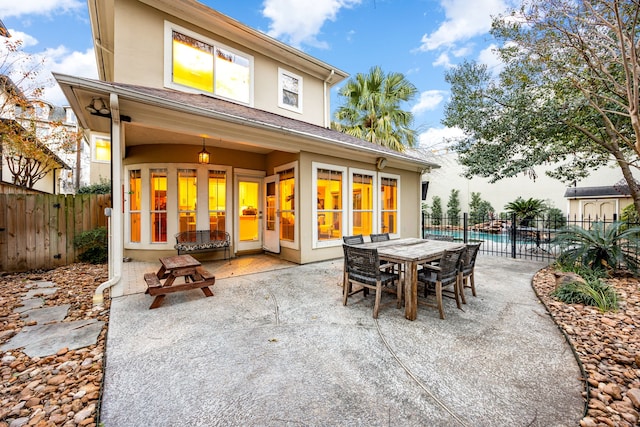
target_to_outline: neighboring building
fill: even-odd
[[[57,79],[83,127],[100,136],[91,138],[94,160],[111,158],[113,194],[111,262],[114,280],[120,272],[122,256],[150,260],[174,253],[174,234],[184,230],[217,229],[231,233],[232,255],[267,250],[299,264],[342,257],[342,235],[388,232],[394,237],[420,236],[420,191],[422,170],[438,166],[410,154],[403,154],[330,129],[330,88],[349,76],[344,72],[192,0],[115,0],[106,2],[88,2],[101,81],[56,74]],[[208,162],[198,163],[200,153],[211,155]],[[116,284],[111,295],[119,295],[124,291]]]
[[[628,206],[633,204],[633,200],[630,194],[628,185],[623,179],[615,184],[608,186],[586,187],[573,187],[567,188],[564,195],[569,202],[569,217],[580,219],[606,219],[611,220],[615,218],[620,219],[623,210]]]
[[[0,120],[9,125],[26,133],[28,129],[35,127],[37,140],[35,145],[41,153],[53,160],[55,166],[48,171],[46,175],[36,181],[31,189],[51,194],[74,193],[74,169],[75,159],[55,148],[55,141],[49,141],[53,122],[62,122],[64,128],[74,132],[78,130],[74,115],[70,108],[55,107],[45,101],[26,99],[22,91],[7,76],[0,76]],[[3,153],[0,164],[0,181],[8,183],[14,183],[14,177],[9,168],[8,150],[4,144],[1,151]]]
[[[621,171],[614,165],[600,168],[591,172],[590,176],[576,183],[575,187],[568,187],[563,183],[546,175],[544,171],[552,169],[550,165],[535,168],[537,176],[533,178],[524,174],[490,183],[488,178],[476,177],[469,179],[462,176],[463,168],[457,161],[458,155],[454,152],[437,154],[432,159],[442,166],[438,169],[434,169],[424,175],[423,180],[429,183],[426,200],[428,207],[432,206],[434,196],[440,197],[444,211],[452,189],[459,190],[460,206],[463,212],[468,212],[472,192],[481,193],[481,198],[491,203],[497,213],[504,212],[504,206],[519,197],[526,199],[532,198],[544,200],[549,206],[557,208],[570,217],[595,214],[595,212],[606,213],[607,217],[611,217],[610,213],[619,213],[627,204],[631,203],[626,186],[619,187],[621,192],[615,192],[612,184],[621,181]],[[572,196],[574,188],[581,189],[605,188],[608,183],[610,192],[605,204],[596,208],[594,198],[586,204]],[[590,194],[579,192],[575,194]],[[617,197],[617,202],[612,200]]]

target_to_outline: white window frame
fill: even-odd
[[[298,113],[303,114],[303,79],[301,76],[279,67],[278,70],[278,106],[281,108]],[[298,90],[297,94],[298,98],[298,105],[294,106],[287,104],[283,102],[283,93],[285,89],[284,84],[284,76],[294,79],[298,80]]]
[[[397,181],[396,222],[396,233],[389,233],[390,238],[400,238],[401,222],[401,179],[400,175],[381,172],[378,173],[377,185],[378,201],[376,210],[378,214],[378,219],[376,225],[377,233],[381,233],[381,226],[380,221],[382,217],[382,213],[383,209],[380,205],[381,195],[381,187],[382,179],[385,178],[395,179]]]
[[[342,216],[341,221],[343,233],[348,224],[348,213],[350,210],[349,205],[351,198],[344,199],[346,194],[347,196],[349,176],[347,167],[324,163],[312,162],[312,194],[317,196],[318,188],[317,184],[318,174],[318,169],[326,169],[334,171],[341,172],[343,177],[341,190],[343,199],[342,202]],[[316,223],[317,219],[318,211],[316,203],[312,203],[312,219],[311,223],[312,229],[312,248],[316,249],[321,248],[342,246],[342,238],[334,240],[318,241],[318,228]]]
[[[110,135],[97,133],[92,133],[90,141],[91,141],[91,161],[97,163],[105,164],[109,164],[112,162],[109,160],[98,160],[97,155],[96,144],[98,139],[102,140],[109,141],[110,154],[112,151],[112,143]]]
[[[379,226],[378,218],[379,208],[378,202],[379,188],[378,180],[376,171],[372,170],[353,168],[349,168],[349,184],[348,188],[349,196],[349,210],[348,214],[349,222],[347,230],[349,230],[350,235],[354,235],[353,226],[354,226],[353,221],[353,182],[354,174],[372,176],[372,185],[373,189],[372,200],[373,205],[372,208],[372,233],[376,233]]]
[[[130,190],[128,177],[124,184],[124,204],[125,208],[124,217],[125,249],[151,250],[174,250],[175,241],[173,237],[178,231],[178,197],[177,193],[178,169],[197,169],[198,190],[197,219],[197,229],[208,229],[208,205],[207,201],[208,171],[213,170],[226,171],[226,196],[225,217],[231,220],[233,209],[229,201],[233,199],[233,190],[232,167],[214,164],[202,165],[190,163],[145,163],[126,165],[124,169],[124,176],[129,177],[129,170],[141,170],[141,207],[140,211],[141,217],[141,242],[130,242],[130,213],[128,195]],[[167,242],[151,242],[150,205],[150,169],[167,169]],[[234,224],[230,222],[225,225],[228,232]]]
[[[254,107],[254,57],[251,55],[228,46],[200,34],[168,21],[164,21],[164,86],[184,92],[204,94],[244,105]],[[220,48],[245,58],[249,61],[249,103],[222,96],[215,93],[215,67],[214,73],[213,92],[203,91],[192,87],[179,84],[173,82],[173,31],[180,33],[212,46],[215,53],[215,48]]]
[[[292,241],[280,240],[280,246],[297,250],[299,250],[299,241],[300,219],[299,211],[300,207],[299,202],[300,197],[298,197],[299,191],[299,174],[298,161],[294,161],[274,168],[274,175],[281,171],[290,169],[294,169],[294,193],[296,196],[294,200],[294,206],[296,218],[295,219],[296,222],[294,226],[294,240]]]

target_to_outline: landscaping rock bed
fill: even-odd
[[[92,308],[92,294],[99,284],[107,279],[107,268],[103,265],[75,264],[46,272],[18,274],[0,277],[0,344],[4,343],[28,324],[13,310],[22,304],[22,298],[30,289],[26,286],[30,281],[47,280],[54,282],[58,290],[53,295],[43,295],[45,306],[71,304],[65,321],[95,319],[104,321],[105,325],[95,345],[75,350],[62,348],[53,356],[30,358],[18,349],[0,352],[0,427],[19,427],[23,426],[54,427],[97,426],[100,391],[102,386],[104,347],[109,314],[108,297],[102,310]],[[540,271],[533,279],[533,288],[570,341],[583,366],[589,386],[588,415],[579,422],[581,426],[609,426],[624,427],[638,425],[640,406],[640,287],[638,280],[626,278],[608,281],[620,295],[620,308],[617,312],[601,313],[593,307],[563,304],[549,296],[555,288],[554,271],[549,268]]]

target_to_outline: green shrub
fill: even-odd
[[[78,256],[79,261],[95,264],[99,264],[106,263],[108,259],[108,250],[107,231],[106,227],[99,227],[92,230],[83,232],[77,235],[74,240],[74,246],[82,252]]]
[[[626,223],[616,222],[606,225],[601,222],[593,223],[591,230],[576,226],[569,226],[558,231],[552,243],[559,246],[560,252],[557,263],[568,268],[579,265],[587,269],[600,270],[609,273],[618,268],[626,268],[634,274],[638,274],[640,265],[637,251],[640,246],[640,227],[634,227],[626,228]]]
[[[572,282],[561,285],[557,289],[553,291],[551,295],[561,301],[566,303],[577,304],[582,304],[597,307],[601,312],[618,310],[618,298],[617,294],[613,288],[603,282],[599,279],[585,279],[587,283],[576,282]]]
[[[100,183],[94,184],[87,186],[82,187],[78,189],[77,194],[111,194],[111,184],[110,180],[101,179]]]

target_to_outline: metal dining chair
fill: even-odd
[[[424,305],[435,307],[439,310],[440,318],[444,320],[443,295],[455,299],[458,309],[461,309],[460,291],[461,269],[461,259],[467,248],[463,246],[458,249],[449,250],[445,250],[438,265],[426,264],[422,264],[422,269],[418,271],[417,281],[424,284],[424,296],[426,298],[430,290],[435,291],[436,301],[436,306],[423,301]]]
[[[343,236],[343,242],[346,244],[351,245],[362,244],[364,243],[364,239],[362,234],[357,234],[359,235]]]
[[[462,302],[466,305],[466,300],[464,292],[464,288],[470,288],[473,296],[476,296],[475,281],[474,273],[475,263],[481,243],[466,244],[466,250],[462,258],[461,267],[461,273],[462,275],[460,283],[460,293]]]
[[[391,240],[390,239],[389,233],[380,233],[378,234],[370,234],[371,243],[372,242],[378,242]]]
[[[373,317],[377,319],[381,303],[381,295],[383,291],[389,291],[396,294],[397,308],[401,308],[401,282],[398,274],[381,271],[380,266],[380,261],[377,249],[373,248],[365,248],[343,244],[345,263],[343,298],[343,305],[347,305],[348,297],[362,291],[366,297],[366,290],[370,289],[375,290],[375,301],[373,311]],[[395,283],[396,287],[395,291],[385,286]],[[360,287],[354,290],[353,285],[357,285]]]

